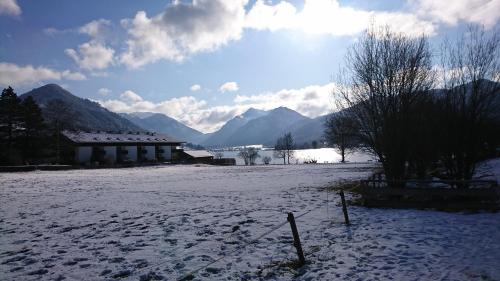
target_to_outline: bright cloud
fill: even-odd
[[[88,23],[78,29],[79,33],[86,34],[88,35],[95,40],[103,40],[107,32],[107,28],[111,25],[111,21],[104,19],[98,19],[100,20],[95,20]]]
[[[128,102],[134,103],[141,102],[143,101],[142,97],[137,94],[134,92],[130,90],[128,90],[126,91],[120,95],[120,98],[125,101]]]
[[[500,16],[500,0],[473,0],[451,1],[419,0],[411,0],[410,2],[416,7],[417,13],[423,17],[429,17],[431,20],[444,22],[449,25],[455,25],[460,21],[481,24],[488,28],[496,24]]]
[[[430,35],[436,34],[436,27],[432,22],[421,19],[413,14],[401,12],[388,12],[370,11],[357,9],[347,6],[343,6],[336,0],[305,0],[303,9],[299,11],[290,3],[282,1],[277,4],[267,4],[262,0],[258,0],[248,13],[246,18],[245,27],[254,29],[275,31],[283,29],[292,29],[314,34],[329,34],[335,36],[339,36],[354,35],[366,29],[372,21],[377,25],[388,25],[396,31],[403,32],[410,35],[419,35],[423,33]]]
[[[78,46],[78,51],[71,49],[66,49],[65,53],[77,63],[79,67],[87,70],[102,69],[106,68],[113,62],[114,50],[105,46],[100,43],[91,41],[91,42],[84,43]]]
[[[246,16],[246,21],[245,23],[246,27],[253,28],[259,30],[263,30],[267,29],[272,31],[276,31],[281,29],[285,29],[291,27],[295,25],[294,20],[297,13],[297,9],[290,2],[281,1],[277,4],[273,5],[267,5],[264,1],[258,0],[252,7]]]
[[[111,22],[104,19],[99,19],[88,23],[78,29],[79,33],[90,35],[91,40],[78,46],[78,50],[72,49],[66,49],[65,53],[77,63],[80,68],[88,70],[96,70],[105,69],[113,63],[115,50],[105,45],[106,29],[110,26]],[[54,32],[46,29],[46,32]]]
[[[191,3],[184,3],[180,1],[174,1],[164,12],[149,18],[144,11],[138,12],[133,19],[122,20],[122,24],[129,34],[129,39],[127,43],[128,49],[121,57],[121,62],[129,67],[134,68],[163,59],[175,61],[182,61],[186,56],[200,52],[215,50],[231,41],[240,39],[245,16],[244,6],[248,0],[198,0]]]
[[[268,110],[283,106],[293,109],[304,115],[312,118],[329,113],[334,109],[334,103],[332,99],[332,92],[334,88],[334,84],[328,84],[324,85],[313,85],[298,89],[286,89],[275,92],[269,92],[256,95],[239,95],[234,99],[234,103],[230,105],[215,106],[209,107],[206,101],[198,99],[192,96],[185,96],[158,102],[147,101],[132,91],[127,91],[121,94],[118,100],[107,100],[99,101],[100,104],[112,111],[128,113],[135,112],[153,112],[165,114],[180,121],[189,126],[204,132],[212,132],[217,130],[230,119],[241,114],[251,107],[259,109]]]
[[[219,87],[219,90],[221,93],[230,92],[238,91],[239,89],[238,84],[235,82],[227,82],[223,84]]]
[[[195,92],[199,91],[200,89],[201,91],[201,86],[199,84],[195,84],[190,87],[190,91]]]
[[[192,96],[186,96],[170,99],[155,103],[150,101],[145,100],[137,94],[129,90],[121,94],[119,100],[113,100],[97,101],[103,106],[114,112],[121,112],[125,113],[138,112],[149,112],[162,113],[174,118],[188,125],[201,130],[207,131],[214,130],[214,124],[209,121],[214,119],[213,117],[209,118],[212,114],[217,114],[218,109],[214,108],[208,109],[204,100],[199,100]]]
[[[18,16],[22,13],[21,9],[17,3],[17,1],[15,0],[0,0],[0,14],[5,14],[14,16]]]
[[[0,84],[5,86],[8,85],[15,85],[15,86],[32,84],[49,80],[85,80],[86,76],[81,73],[77,72],[72,72],[68,70],[59,71],[49,68],[41,66],[37,67],[33,67],[32,65],[20,66],[12,63],[0,62]]]
[[[106,88],[101,88],[98,90],[98,94],[102,96],[106,96],[110,94],[112,91],[110,89]]]
[[[275,92],[271,92],[254,95],[237,95],[234,101],[237,105],[245,105],[256,108],[268,110],[281,106],[284,106],[294,110],[308,117],[315,117],[329,113],[334,109],[335,105],[332,95],[335,85],[331,83],[324,85],[313,85],[298,89],[285,89]]]
[[[180,62],[191,55],[215,50],[229,43],[240,39],[245,29],[277,31],[282,30],[294,30],[312,34],[325,34],[333,36],[353,36],[368,28],[373,23],[378,26],[387,25],[395,31],[414,36],[424,35],[435,36],[441,23],[454,24],[461,21],[485,24],[488,27],[497,23],[500,9],[500,0],[475,0],[453,1],[409,0],[404,10],[384,11],[356,8],[336,0],[305,0],[301,10],[288,1],[270,1],[258,0],[245,10],[248,0],[195,0],[191,2],[175,1],[160,14],[149,16],[143,11],[137,12],[134,18],[120,21],[128,33],[127,48],[120,56],[120,62],[131,68],[136,68],[161,60],[167,60]]]

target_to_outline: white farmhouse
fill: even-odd
[[[169,162],[173,160],[178,151],[180,151],[179,146],[184,142],[165,135],[154,133],[129,132],[123,133],[87,132],[63,131],[63,135],[71,144],[74,148],[74,160],[76,164],[85,165],[98,163],[110,165],[115,164],[138,163]]]

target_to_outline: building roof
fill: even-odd
[[[184,143],[183,142],[172,137],[156,133],[133,132],[121,133],[93,132],[71,131],[62,131],[63,135],[73,142],[81,144],[108,144],[149,144],[167,144],[165,143],[174,144]]]
[[[210,152],[203,150],[194,150],[188,151],[184,150],[184,154],[185,153],[194,158],[199,158],[214,157]]]

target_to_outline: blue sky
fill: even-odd
[[[296,0],[292,1],[228,0],[162,1],[88,0],[84,1],[62,0],[0,0],[0,87],[12,85],[19,94],[47,83],[58,83],[76,95],[94,100],[111,110],[119,112],[148,111],[164,113],[204,132],[214,131],[226,121],[250,107],[269,109],[280,106],[287,106],[309,117],[315,117],[330,112],[334,106],[331,97],[335,75],[341,65],[347,49],[372,21],[377,25],[388,25],[395,30],[414,36],[425,33],[436,46],[444,36],[453,36],[468,24],[482,24],[487,30],[498,27],[500,0],[434,1],[430,0],[381,1]]]

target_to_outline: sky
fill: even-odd
[[[163,113],[203,132],[213,132],[230,119],[251,107],[267,110],[281,106],[285,106],[311,118],[330,113],[334,108],[332,92],[337,74],[343,63],[346,51],[369,25],[387,25],[392,29],[412,36],[427,35],[435,46],[444,38],[456,36],[469,24],[483,25],[487,30],[498,30],[500,13],[500,0],[464,0],[460,1],[404,0],[373,1],[367,0],[340,1],[336,0],[294,0],[284,1],[246,0],[167,0],[163,1],[101,0],[0,0],[0,87],[12,86],[20,94],[48,83],[57,83],[79,97],[90,99],[115,112],[154,112]]]

